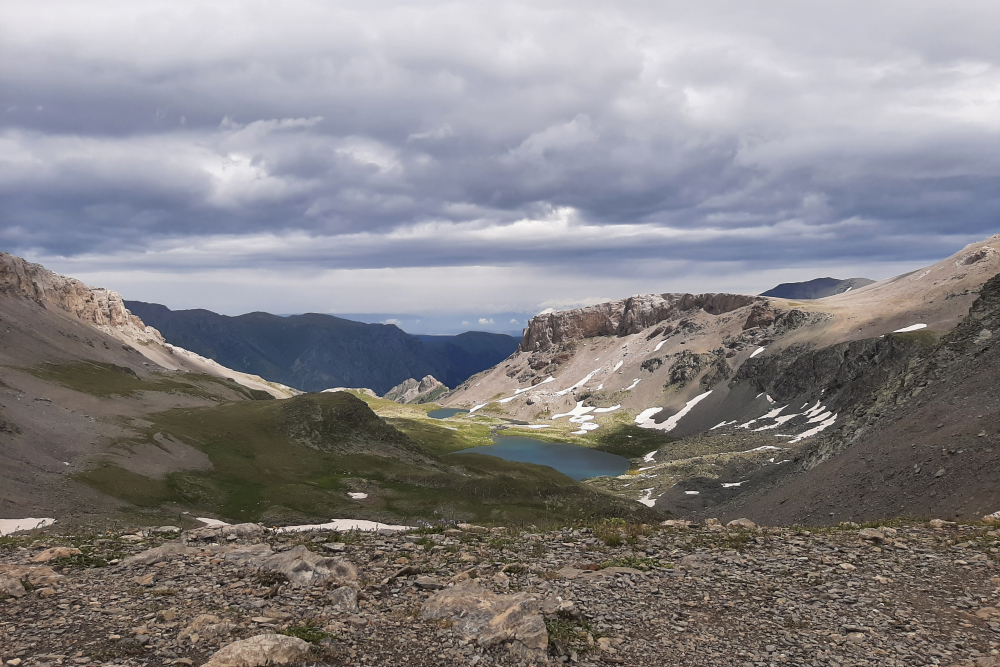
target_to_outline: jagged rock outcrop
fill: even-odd
[[[568,341],[599,336],[621,336],[634,334],[693,309],[700,309],[712,315],[720,315],[757,302],[766,303],[767,299],[757,296],[719,293],[695,294],[652,294],[632,296],[626,299],[599,304],[583,308],[538,315],[531,319],[523,335],[520,351],[525,352],[545,351],[552,347]]]
[[[449,390],[449,388],[432,376],[428,375],[418,381],[410,378],[396,386],[386,393],[383,398],[403,404],[410,403],[424,403],[431,402]]]
[[[76,279],[60,275],[43,267],[7,253],[0,253],[0,292],[29,298],[46,307],[56,307],[72,314],[84,322],[91,324],[110,334],[113,329],[126,330],[136,340],[153,340],[162,343],[163,339],[157,330],[147,326],[126,308],[123,297],[117,292],[103,288],[93,288]]]
[[[467,640],[484,647],[507,643],[513,653],[533,662],[545,662],[548,636],[544,621],[539,611],[538,599],[528,594],[498,595],[484,588],[474,579],[468,579],[437,593],[425,602],[421,614],[423,618],[449,622],[456,631]]]

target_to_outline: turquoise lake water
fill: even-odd
[[[445,419],[453,416],[456,414],[470,412],[466,409],[461,409],[443,408],[428,412],[428,417],[435,419]]]
[[[455,453],[474,453],[493,456],[512,461],[531,463],[549,466],[578,481],[592,477],[621,475],[628,471],[630,464],[628,460],[622,457],[575,444],[548,442],[528,437],[518,436],[494,436],[496,444],[463,450]]]

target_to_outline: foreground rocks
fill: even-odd
[[[463,525],[431,534],[271,534],[249,527],[225,535],[204,532],[111,534],[79,537],[23,536],[0,543],[0,662],[6,665],[494,665],[536,664],[901,666],[906,665],[1000,665],[1000,536],[995,525],[940,523],[808,530],[678,522],[662,527],[604,526],[551,532],[523,532]]]

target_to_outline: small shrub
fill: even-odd
[[[325,632],[313,619],[309,619],[302,623],[291,625],[283,630],[279,630],[278,634],[294,637],[312,643],[317,643],[326,638],[333,637],[330,633]]]
[[[271,571],[267,572],[261,572],[255,575],[255,579],[261,586],[272,586],[289,582],[287,577],[284,573]]]
[[[644,571],[663,566],[658,559],[642,557],[621,557],[605,561],[600,564],[601,569],[612,567],[626,567]]]

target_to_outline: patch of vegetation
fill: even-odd
[[[311,618],[301,623],[291,625],[283,630],[279,630],[278,634],[294,637],[312,643],[317,643],[322,640],[334,636],[329,633],[325,632],[317,622]]]
[[[622,532],[626,525],[626,521],[621,518],[610,518],[603,521],[593,528],[594,535],[608,546],[614,547],[619,546],[624,542]]]
[[[432,422],[440,420],[387,417],[384,421],[402,432],[426,450],[437,455],[442,455],[466,449],[493,444],[489,425],[480,423],[450,422],[445,426]]]
[[[581,654],[597,649],[596,640],[604,635],[590,626],[586,621],[578,621],[563,617],[553,618],[546,617],[544,620],[549,638],[549,649],[551,653],[557,656],[567,655],[571,650]]]
[[[67,568],[82,569],[107,567],[108,561],[88,551],[68,557],[54,559],[48,563],[49,566],[60,569]]]
[[[260,585],[269,587],[274,585],[283,584],[289,582],[288,577],[284,573],[272,571],[258,572],[254,577],[255,581]]]
[[[654,429],[644,429],[632,423],[617,422],[607,430],[601,429],[594,432],[599,434],[594,439],[594,448],[598,450],[632,459],[641,457],[652,451],[659,450],[681,439],[668,436]]]
[[[191,373],[181,374],[152,374],[147,377],[140,377],[132,368],[96,361],[78,361],[67,363],[47,363],[26,370],[41,380],[49,381],[79,392],[103,398],[122,396],[132,396],[140,392],[156,392],[179,393],[206,398],[230,398],[233,393],[251,399],[262,398],[259,391],[245,388],[233,381],[204,374]]]

